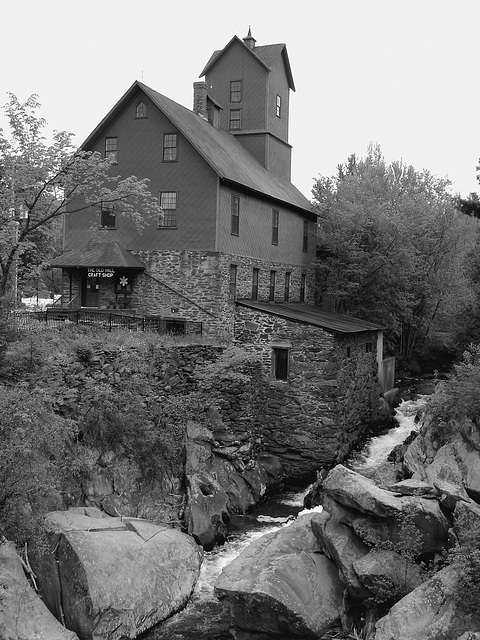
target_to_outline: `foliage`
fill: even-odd
[[[437,383],[435,392],[429,402],[429,414],[444,421],[460,413],[470,418],[480,426],[480,397],[479,393],[480,385],[480,345],[471,344],[469,348],[464,352],[462,361],[454,366],[452,372],[448,375],[446,380]]]
[[[72,133],[54,131],[52,144],[46,144],[44,134],[46,122],[36,114],[40,106],[36,95],[32,95],[23,105],[13,94],[9,94],[10,100],[4,107],[10,125],[11,137],[7,138],[0,129],[0,299],[7,294],[12,279],[16,277],[16,262],[27,252],[30,259],[21,264],[25,277],[31,278],[34,271],[38,274],[52,256],[51,249],[56,247],[55,242],[58,237],[58,220],[66,209],[72,215],[89,208],[98,208],[106,204],[113,205],[118,214],[130,217],[140,229],[148,217],[161,214],[158,202],[147,189],[147,181],[131,176],[123,179],[113,174],[114,158],[103,158],[98,154],[75,149],[72,143]]]
[[[350,157],[345,165],[339,165],[337,175],[329,178],[320,177],[316,182],[313,191],[315,207],[319,215],[319,255],[317,266],[321,278],[320,295],[323,302],[333,301],[335,310],[360,317],[386,326],[386,348],[392,354],[408,358],[418,351],[433,329],[446,326],[461,304],[470,294],[463,270],[464,257],[473,243],[470,232],[471,222],[457,212],[448,190],[449,181],[432,176],[428,171],[418,171],[402,162],[386,163],[378,146],[370,146],[365,158]]]
[[[26,386],[20,385],[15,389],[0,386],[0,530],[6,537],[19,541],[26,541],[33,535],[42,515],[60,504],[60,491],[67,468],[67,460],[66,453],[69,441],[74,437],[74,424],[54,414],[48,394],[41,390],[31,391]]]

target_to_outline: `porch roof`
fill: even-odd
[[[145,270],[145,265],[141,262],[129,251],[124,248],[117,242],[91,244],[84,248],[70,251],[50,261],[49,266],[61,268],[85,268],[89,267],[102,268],[125,268],[141,270]]]
[[[379,331],[386,328],[380,325],[360,319],[342,314],[328,312],[318,307],[302,303],[284,303],[260,302],[244,299],[236,300],[237,305],[247,307],[265,313],[278,316],[296,322],[319,327],[328,332],[343,334],[357,333],[369,331]]]

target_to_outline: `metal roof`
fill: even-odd
[[[295,208],[307,217],[317,220],[317,214],[313,212],[311,203],[292,183],[266,170],[242,145],[235,137],[226,131],[216,128],[192,111],[152,89],[139,81],[135,82],[91,134],[82,145],[81,149],[88,149],[104,128],[112,121],[134,93],[139,90],[149,97],[160,110],[184,136],[188,141],[219,176],[222,180],[253,191],[259,197],[268,198]]]
[[[136,257],[116,242],[109,242],[107,243],[97,243],[91,244],[84,248],[70,251],[50,261],[49,267],[69,268],[78,267],[117,268],[127,268],[141,270],[145,270],[145,265],[139,261]]]
[[[369,331],[375,331],[384,330],[383,326],[346,315],[329,312],[325,311],[318,307],[302,303],[284,303],[260,302],[244,299],[236,301],[237,305],[253,309],[271,315],[275,315],[295,322],[319,327],[329,332],[342,334],[357,333]]]

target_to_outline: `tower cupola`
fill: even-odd
[[[249,25],[249,28],[247,36],[243,38],[243,42],[251,49],[253,50],[255,48],[256,40],[252,35],[251,32],[251,28]]]

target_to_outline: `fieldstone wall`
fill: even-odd
[[[236,311],[235,342],[247,350],[256,353],[262,361],[265,374],[262,403],[258,414],[265,451],[281,458],[286,474],[292,476],[310,473],[346,457],[354,443],[366,430],[371,413],[371,402],[377,391],[375,352],[366,350],[376,336],[367,333],[338,338],[319,328],[295,323],[285,319],[239,306]],[[274,380],[272,372],[272,349],[276,346],[289,348],[289,373],[287,382]]]

